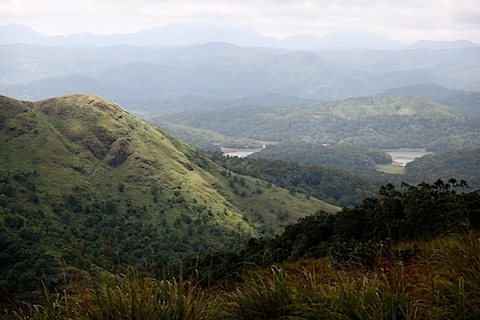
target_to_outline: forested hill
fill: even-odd
[[[0,274],[1,284],[13,292],[30,292],[40,289],[42,281],[53,288],[63,279],[61,265],[85,268],[94,265],[110,269],[128,265],[153,267],[160,273],[161,266],[189,255],[225,248],[232,248],[252,236],[273,235],[285,225],[320,209],[335,212],[338,208],[315,199],[293,194],[260,180],[230,172],[214,163],[203,154],[158,129],[151,127],[117,105],[93,96],[77,94],[35,102],[26,102],[0,97]]]
[[[344,144],[359,147],[390,148],[427,148],[431,147],[432,151],[440,151],[449,146],[448,141],[453,137],[462,143],[462,147],[477,147],[471,138],[479,138],[480,122],[477,118],[462,114],[430,99],[418,97],[363,97],[291,107],[246,106],[241,108],[220,109],[196,112],[178,112],[150,119],[152,123],[158,124],[167,123],[179,126],[208,130],[230,137],[264,141],[291,142],[299,141],[320,144]]]

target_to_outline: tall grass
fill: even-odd
[[[16,312],[11,314],[7,318],[36,319],[96,319],[100,320],[107,319],[202,319],[216,319],[218,297],[211,295],[206,295],[204,290],[198,287],[191,281],[180,278],[174,278],[170,280],[161,280],[137,276],[133,272],[127,275],[121,275],[102,280],[101,284],[90,283],[65,289],[61,293],[53,294],[46,293],[46,302],[42,305],[28,305],[23,315]]]
[[[240,280],[227,285],[204,288],[196,285],[195,281],[178,278],[163,280],[140,277],[135,274],[105,278],[99,283],[92,280],[88,283],[70,287],[58,294],[47,294],[45,303],[41,305],[27,305],[22,316],[18,311],[7,314],[5,319],[317,319],[480,319],[480,240],[478,231],[465,234],[455,234],[443,236],[431,241],[414,243],[417,249],[411,259],[400,259],[397,252],[403,248],[411,248],[413,243],[402,243],[400,247],[383,249],[372,264],[366,268],[356,265],[348,265],[339,269],[331,257],[315,260],[308,260],[269,267],[261,270],[250,270],[243,273]]]
[[[468,234],[446,236],[430,242],[421,242],[419,254],[410,261],[401,261],[391,251],[378,256],[373,270],[356,266],[340,270],[334,267],[331,258],[294,264],[284,265],[283,269],[275,267],[270,270],[250,274],[246,280],[226,296],[229,317],[233,319],[480,319],[480,244],[477,232]]]

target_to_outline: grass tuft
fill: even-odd
[[[192,281],[181,278],[173,278],[169,280],[161,280],[145,277],[139,277],[133,272],[126,275],[120,275],[101,279],[101,283],[91,280],[91,282],[83,285],[75,284],[59,293],[51,294],[45,293],[45,302],[41,305],[25,305],[26,310],[23,315],[18,312],[14,312],[10,315],[5,315],[6,319],[10,318],[16,319],[110,319],[216,319],[218,298],[211,295],[206,295],[204,290],[197,287]]]

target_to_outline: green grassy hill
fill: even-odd
[[[86,268],[95,265],[110,269],[128,265],[158,268],[184,257],[235,246],[252,236],[273,234],[282,230],[284,225],[294,222],[299,218],[319,210],[335,212],[338,208],[315,199],[291,193],[260,180],[230,172],[211,161],[200,152],[163,132],[146,124],[117,105],[93,96],[77,94],[31,103],[0,97],[0,246],[0,283],[14,292],[30,292],[41,287],[41,281],[54,288],[63,277],[60,265]]]

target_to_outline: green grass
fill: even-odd
[[[295,264],[285,265],[251,275],[248,280],[228,296],[233,317],[237,319],[268,318],[268,313],[277,314],[282,317],[321,319],[472,319],[480,317],[480,272],[480,262],[478,232],[464,235],[453,235],[442,237],[433,241],[420,243],[420,252],[409,261],[400,261],[387,251],[378,257],[373,271],[356,267],[338,270],[333,267],[328,258],[316,261],[310,260]]]
[[[213,212],[229,212],[231,217],[236,216],[234,221],[242,225],[242,229],[251,229],[250,225],[244,223],[241,218],[245,210],[258,212],[271,222],[270,227],[278,231],[278,222],[268,218],[270,214],[270,203],[275,197],[288,198],[282,206],[288,211],[295,212],[289,222],[296,222],[298,217],[313,213],[319,209],[334,211],[339,209],[314,199],[307,201],[299,197],[285,196],[286,192],[277,188],[272,188],[262,193],[255,193],[256,188],[254,179],[246,177],[247,183],[235,193],[230,187],[227,180],[218,172],[224,169],[206,160],[208,168],[202,168],[194,162],[205,156],[195,151],[191,147],[144,123],[116,105],[93,96],[78,94],[36,102],[28,109],[20,102],[6,98],[0,101],[3,114],[10,110],[6,104],[14,104],[18,110],[16,116],[7,121],[10,126],[17,128],[18,136],[12,137],[8,130],[0,131],[1,137],[8,137],[0,152],[0,166],[25,173],[34,169],[40,173],[36,183],[41,193],[59,201],[67,194],[73,193],[77,189],[88,190],[83,193],[95,194],[100,200],[109,199],[116,196],[128,197],[139,206],[151,205],[150,197],[145,197],[153,186],[159,186],[163,191],[162,198],[172,198],[175,190],[181,190],[189,206],[193,206],[194,198],[197,203],[208,203]],[[121,165],[113,167],[108,162],[115,157],[115,152],[122,149],[116,141],[125,141],[126,145],[124,151],[130,154]],[[115,191],[120,183],[125,186],[125,194],[118,195]],[[220,192],[211,187],[216,184],[221,185],[224,192]],[[219,223],[227,225],[227,221],[218,220]],[[244,195],[248,193],[248,201]]]
[[[405,173],[405,169],[403,166],[392,164],[386,164],[382,165],[376,165],[376,170],[379,171],[389,174],[403,174]]]

